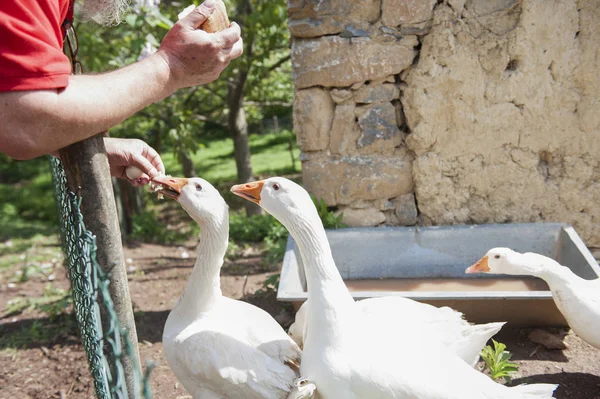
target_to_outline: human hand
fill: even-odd
[[[228,28],[216,33],[208,33],[197,28],[203,24],[216,8],[216,2],[221,0],[206,0],[174,25],[164,38],[157,54],[163,57],[169,66],[174,85],[176,89],[209,83],[217,79],[222,71],[228,66],[230,61],[240,56],[243,52],[243,43],[239,26],[235,22]]]
[[[118,178],[128,179],[133,186],[141,186],[149,183],[151,179],[164,173],[165,169],[160,156],[156,151],[142,140],[134,139],[104,138],[104,142],[110,167],[111,175]],[[130,166],[134,166],[142,171],[142,175],[129,177],[126,170]]]

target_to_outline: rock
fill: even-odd
[[[361,133],[358,125],[355,119],[355,106],[353,102],[351,104],[336,105],[331,131],[330,144],[330,151],[334,154],[344,154],[349,155],[357,153],[357,141]]]
[[[535,329],[528,335],[528,339],[534,343],[539,344],[543,346],[548,349],[561,349],[559,350],[567,349],[568,347],[561,337],[559,337],[545,330]]]
[[[353,95],[352,91],[347,89],[332,89],[330,92],[331,96],[333,100],[336,104],[343,103],[348,100],[352,99]]]
[[[382,5],[382,14],[381,18],[382,22],[385,26],[394,27],[402,24],[406,24],[422,22],[431,19],[433,8],[437,0],[383,0]]]
[[[364,227],[376,226],[386,221],[384,213],[372,208],[360,209],[344,208],[343,212],[343,217],[342,221],[349,226]]]
[[[304,185],[308,191],[325,200],[328,206],[347,205],[358,200],[373,200],[394,198],[404,194],[411,193],[413,189],[410,157],[405,156],[397,157],[365,156],[351,156],[330,158],[323,155],[316,155],[304,162],[302,168]]]
[[[397,101],[393,103],[395,109],[396,117],[396,125],[402,128],[405,125],[406,121],[401,101]]]
[[[467,0],[467,7],[473,10],[476,14],[480,16],[487,15],[500,11],[506,10],[511,8],[521,2],[523,0]]]
[[[346,25],[342,31],[340,32],[339,36],[344,38],[363,37],[369,37],[369,32],[365,30],[356,28],[351,25]]]
[[[362,153],[370,154],[377,153],[392,153],[396,147],[402,143],[402,134],[396,123],[396,111],[393,105],[389,102],[373,106],[361,107],[357,107],[358,121],[361,131],[357,144]]]
[[[288,26],[293,37],[314,37],[335,34],[342,32],[346,26],[350,25],[359,30],[362,26],[367,27],[369,23],[375,22],[379,17],[381,5],[381,0],[366,0],[362,1],[342,0],[321,0],[317,2],[309,0],[288,0]]]
[[[305,90],[300,90],[295,93],[294,106],[294,128],[296,132],[298,145],[302,151],[306,152],[323,150],[327,148],[329,144],[329,135],[332,124],[334,112],[334,103],[328,91],[317,88],[313,88]]]
[[[409,226],[417,224],[418,218],[418,212],[415,199],[414,194],[406,194],[395,198],[392,202],[394,206],[398,224],[403,225]]]
[[[373,201],[357,200],[359,201],[355,201],[350,204],[349,205],[350,208],[357,209],[361,209],[372,208],[374,204],[373,205]]]
[[[399,90],[397,86],[393,84],[388,83],[384,84],[375,86],[371,85],[364,86],[354,92],[354,99],[356,103],[363,103],[386,102],[390,102],[395,99],[399,99]]]
[[[430,32],[432,25],[432,20],[428,20],[423,22],[410,24],[403,24],[400,29],[400,33],[404,36],[409,35],[417,35],[422,36],[427,34]]]
[[[419,62],[403,75],[407,86],[400,98],[410,133],[406,138],[406,145],[416,156],[412,167],[420,216],[426,224],[444,224],[560,221],[572,224],[588,246],[600,246],[600,218],[598,172],[600,168],[600,141],[596,138],[599,127],[600,76],[594,63],[600,50],[600,25],[593,12],[568,0],[558,0],[550,7],[541,2],[510,3],[483,0],[479,2],[467,1],[459,23],[455,11],[445,4],[436,6],[431,32],[423,39]],[[519,17],[515,28],[501,34],[481,28],[480,17],[477,13],[516,13]],[[594,104],[598,125],[590,119],[590,104]],[[493,4],[503,4],[509,8],[494,9]]]
[[[461,14],[464,9],[465,3],[466,0],[448,0],[448,4],[453,8],[456,13]]]
[[[292,65],[296,88],[300,89],[314,86],[335,87],[344,87],[369,80],[381,78],[386,78],[390,75],[397,74],[411,65],[416,53],[414,47],[419,43],[415,36],[404,37],[402,40],[389,43],[379,43],[368,38],[360,38],[346,39],[335,36],[328,36],[317,39],[294,40],[292,44]]]
[[[385,199],[377,201],[377,209],[381,210],[382,211],[388,211],[393,210],[395,209],[394,204],[393,202],[387,199]]]
[[[511,31],[516,27],[520,20],[521,6],[522,0],[469,0],[465,5],[468,10],[472,10],[476,17],[477,22],[487,29],[494,33],[499,35],[507,33]]]

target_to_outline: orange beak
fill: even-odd
[[[231,192],[238,196],[255,203],[259,205],[261,198],[261,192],[263,187],[265,183],[261,179],[261,181],[252,182],[243,184],[235,185],[231,188]]]
[[[482,258],[477,262],[473,265],[469,267],[465,270],[465,273],[469,274],[474,273],[478,273],[489,272],[490,270],[488,263],[488,256],[485,256]]]
[[[188,184],[188,178],[178,178],[162,176],[160,177],[156,177],[152,179],[152,183],[160,185],[161,189],[157,191],[159,193],[169,198],[177,200],[180,194],[182,189]]]

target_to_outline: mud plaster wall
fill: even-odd
[[[600,246],[600,0],[362,0],[288,0],[295,86],[294,124],[302,154],[304,184],[309,190],[343,212],[346,223],[359,226],[554,221],[572,223],[588,246]]]

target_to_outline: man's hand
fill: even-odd
[[[104,141],[110,166],[111,175],[120,178],[128,179],[135,186],[147,185],[151,179],[159,175],[164,174],[165,170],[163,163],[158,153],[151,147],[142,140],[132,139],[105,138]],[[140,169],[144,174],[134,179],[129,179],[126,174],[126,168],[129,166],[134,166]]]
[[[176,23],[163,40],[157,54],[162,56],[166,61],[170,69],[174,85],[176,89],[204,84],[214,81],[218,78],[223,69],[227,67],[230,61],[240,56],[243,52],[243,42],[240,35],[240,27],[235,22],[227,29],[214,33],[208,33],[197,28],[214,12],[216,0],[207,0]]]

